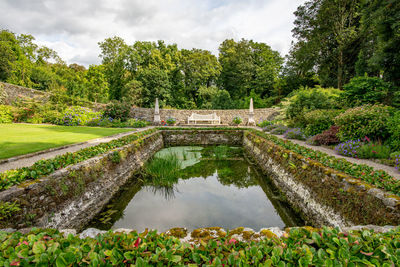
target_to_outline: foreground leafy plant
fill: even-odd
[[[386,233],[377,233],[368,230],[345,232],[341,232],[337,229],[328,228],[308,230],[307,228],[292,228],[282,237],[267,237],[259,241],[243,242],[231,237],[229,233],[224,236],[207,240],[198,239],[192,244],[182,242],[176,237],[164,234],[159,234],[155,231],[140,233],[133,231],[129,233],[114,233],[110,231],[95,238],[89,238],[81,239],[70,234],[66,237],[56,230],[51,229],[41,230],[35,229],[28,234],[0,232],[0,246],[2,250],[0,257],[0,266],[21,266],[34,265],[47,266],[52,265],[61,266],[120,266],[125,265],[148,266],[220,266],[224,265],[235,266],[261,265],[266,266],[346,266],[396,266],[400,264],[399,248],[400,232],[399,227]]]

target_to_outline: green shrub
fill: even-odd
[[[238,125],[242,122],[242,118],[239,116],[235,116],[232,121],[233,124]]]
[[[93,108],[93,102],[85,100],[79,99],[79,98],[68,95],[66,89],[62,87],[61,88],[53,89],[51,92],[50,97],[49,99],[51,103],[55,105],[72,106],[80,106],[84,107]]]
[[[47,110],[40,113],[43,118],[43,123],[45,123],[58,124],[61,119],[62,121],[62,113],[56,110]]]
[[[0,123],[9,123],[13,122],[13,114],[12,107],[10,106],[4,105],[0,105]]]
[[[358,159],[359,158],[368,159],[372,158],[379,159],[388,159],[390,156],[390,147],[386,146],[380,144],[368,143],[363,145],[357,150]]]
[[[130,120],[129,118],[125,124],[127,127],[140,128],[146,127],[149,123],[147,121],[136,119],[130,118]]]
[[[169,119],[168,117],[166,121],[168,125],[174,125],[176,123],[176,119],[172,117],[169,117]]]
[[[28,123],[39,124],[43,123],[44,119],[39,113],[35,113],[34,115],[33,113],[33,116],[27,120]]]
[[[351,106],[357,106],[367,104],[385,103],[388,100],[387,97],[391,89],[391,84],[382,80],[381,78],[375,77],[370,77],[365,76],[361,77],[356,77],[352,78],[348,84],[343,86],[344,92],[342,95],[343,99]]]
[[[387,121],[390,116],[391,108],[387,106],[379,105],[368,105],[363,106],[349,109],[345,112],[337,116],[334,120],[335,124],[340,127],[338,135],[340,140],[343,141],[359,139],[366,137],[368,137],[375,140],[384,139],[388,136],[387,125]]]
[[[126,122],[129,117],[130,111],[130,106],[126,103],[121,102],[117,101],[114,100],[107,105],[105,110],[104,111],[103,116],[106,118],[110,117],[114,119],[118,119],[122,122]]]
[[[390,155],[390,159],[394,159],[398,157],[400,157],[400,151],[394,151],[396,152],[392,152]]]
[[[257,126],[263,128],[269,125],[272,125],[273,123],[273,122],[268,120],[265,120],[261,121],[261,122],[257,124]]]
[[[85,108],[77,106],[73,106],[66,109],[63,113],[61,120],[58,121],[59,125],[76,126],[86,125],[87,123],[95,118],[100,116],[100,112],[95,112],[88,108]]]
[[[15,123],[16,122],[28,122],[34,115],[36,111],[37,113],[37,104],[32,104],[34,103],[21,107],[16,107],[13,114]]]
[[[288,129],[288,127],[283,125],[278,125],[278,126],[274,128],[274,129],[270,131],[271,134],[280,135],[284,134]]]
[[[284,134],[284,137],[288,139],[305,140],[307,139],[306,135],[304,134],[300,128],[296,128],[292,129],[288,129]]]
[[[389,117],[387,123],[387,127],[389,134],[389,138],[387,142],[392,149],[395,150],[400,150],[400,111],[398,111],[393,114],[393,116]]]
[[[343,111],[337,110],[316,110],[308,112],[304,116],[304,122],[305,134],[309,136],[315,135],[321,133],[326,130],[330,128],[334,123],[333,119],[341,113]]]
[[[330,88],[322,88],[318,87],[312,89],[308,88],[304,88],[293,92],[290,95],[282,104],[287,117],[292,119],[303,116],[306,112],[318,109],[333,109],[340,108],[339,98],[342,91],[336,89]]]
[[[263,128],[263,131],[268,132],[270,132],[271,131],[279,126],[278,124],[270,124],[272,125],[268,125]]]
[[[314,136],[310,139],[308,143],[314,145],[335,145],[339,143],[340,141],[337,135],[339,131],[339,127],[337,126],[332,126],[327,130],[326,130],[320,134]]]

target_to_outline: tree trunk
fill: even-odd
[[[340,47],[339,49],[338,67],[337,79],[338,89],[340,89],[341,90],[343,86],[343,66],[344,68],[343,59],[343,51]]]

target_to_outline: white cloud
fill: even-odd
[[[161,39],[169,43],[177,43],[180,48],[190,49],[194,47],[210,50],[217,55],[219,43],[228,38],[239,39],[243,38],[266,43],[283,55],[287,53],[290,46],[294,18],[293,11],[306,0],[252,0],[248,1],[230,0],[84,0],[57,1],[53,0],[0,0],[0,9],[2,14],[0,18],[0,27],[19,33],[27,33],[35,36],[38,44],[43,44],[57,51],[61,57],[69,63],[76,63],[86,65],[100,63],[98,42],[108,37],[121,36],[129,45],[138,40],[155,41]]]

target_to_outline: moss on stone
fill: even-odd
[[[261,236],[266,237],[270,239],[271,238],[276,238],[277,236],[276,234],[271,231],[267,229],[262,229],[260,232],[260,234]]]
[[[178,228],[173,228],[167,231],[166,234],[170,236],[173,236],[177,238],[183,238],[187,236],[187,229],[185,228],[180,228],[176,227]]]

